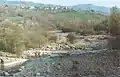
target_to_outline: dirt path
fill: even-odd
[[[27,59],[20,59],[9,63],[5,63],[4,66],[7,68],[14,67],[23,63],[27,61]]]
[[[22,58],[8,58],[6,59],[6,57],[2,58],[4,60],[4,67],[5,69],[10,69],[10,68],[13,68],[20,65],[27,61],[28,59],[22,59]],[[9,59],[7,60],[7,59]],[[1,68],[1,67],[0,68]]]

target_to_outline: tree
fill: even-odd
[[[111,13],[109,17],[109,33],[114,37],[116,38],[114,39],[110,39],[109,43],[110,43],[112,49],[120,49],[120,39],[119,41],[120,37],[120,11],[117,7],[113,7],[112,9],[111,7]]]
[[[12,53],[19,54],[23,51],[25,47],[24,46],[24,36],[23,36],[21,31],[22,31],[21,27],[17,26],[19,25],[12,24],[11,22],[7,22],[3,24],[4,25],[0,27],[0,34],[1,32],[0,37],[0,46],[2,46],[0,49],[1,50],[5,52],[8,52]]]
[[[112,7],[111,9],[111,13],[109,19],[109,30],[111,35],[114,36],[119,35],[120,33],[120,12],[118,8],[116,7]]]

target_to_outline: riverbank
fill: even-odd
[[[16,58],[4,57],[0,57],[0,59],[3,59],[4,63],[4,69],[7,70],[13,68],[22,64],[28,60],[29,59]],[[0,68],[1,70],[1,66]]]

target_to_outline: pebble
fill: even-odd
[[[19,71],[22,71],[22,69],[19,69]]]
[[[37,72],[36,76],[40,76],[42,74],[38,73]]]

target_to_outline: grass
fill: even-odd
[[[17,16],[15,17],[7,17],[7,19],[11,21],[18,22],[22,20],[24,20],[24,18],[22,17]]]
[[[94,18],[97,19],[102,19],[104,17],[102,16],[90,14],[87,14],[83,12],[65,12],[63,13],[58,13],[54,14],[57,19],[62,20],[70,20],[74,19],[85,20],[90,20]]]

